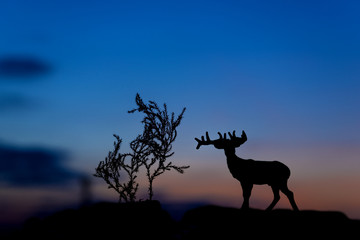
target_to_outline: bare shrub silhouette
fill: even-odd
[[[258,161],[250,159],[243,159],[235,155],[235,149],[247,141],[247,136],[243,130],[241,137],[237,137],[234,130],[233,133],[228,133],[230,139],[226,139],[226,133],[222,136],[220,132],[218,132],[220,138],[216,140],[211,140],[207,131],[206,134],[206,141],[203,135],[201,139],[195,138],[198,143],[196,149],[199,149],[203,145],[214,145],[215,148],[220,149],[224,149],[227,160],[228,167],[232,176],[240,182],[243,190],[243,197],[244,199],[242,207],[244,209],[249,209],[249,200],[251,193],[254,184],[268,184],[272,189],[274,196],[273,200],[266,210],[272,210],[280,198],[279,191],[281,190],[288,198],[293,210],[298,211],[298,208],[295,202],[293,192],[288,189],[287,182],[290,175],[290,169],[283,163],[276,161]]]
[[[142,122],[144,125],[143,135],[139,136],[139,141],[146,146],[145,152],[146,158],[141,159],[146,169],[146,175],[149,182],[148,191],[150,201],[153,196],[153,182],[155,178],[167,171],[173,169],[180,173],[183,173],[185,168],[186,170],[190,166],[177,166],[170,162],[166,162],[168,158],[174,155],[172,148],[172,144],[175,140],[177,136],[177,128],[180,124],[186,109],[184,107],[182,111],[176,118],[173,111],[170,117],[165,103],[162,110],[155,101],[149,101],[148,105],[144,103],[138,93],[136,99],[137,108],[127,112],[132,113],[137,111],[145,114],[144,118]]]
[[[137,136],[130,144],[131,153],[119,153],[122,140],[119,136],[114,134],[116,140],[114,143],[114,150],[109,152],[104,161],[101,161],[96,169],[95,177],[103,178],[110,188],[114,189],[119,195],[119,201],[132,202],[136,201],[136,195],[139,185],[136,180],[139,171],[141,167],[145,167],[146,171],[146,175],[149,183],[148,188],[149,200],[153,199],[153,183],[154,179],[165,172],[173,169],[180,173],[184,173],[184,169],[189,168],[189,166],[176,166],[171,162],[167,162],[168,158],[174,155],[172,148],[172,144],[175,140],[177,136],[177,128],[180,124],[186,108],[183,108],[182,112],[176,118],[173,111],[170,117],[165,103],[163,110],[152,100],[146,105],[138,93],[135,98],[137,107],[127,113],[141,112],[145,114],[143,121],[144,126],[143,133]],[[123,173],[127,174],[127,182],[123,181]]]
[[[108,185],[108,188],[114,189],[119,195],[119,202],[134,202],[136,199],[136,195],[138,188],[139,184],[136,182],[137,174],[141,165],[143,164],[143,160],[146,156],[143,150],[145,146],[139,141],[138,142],[138,137],[130,143],[130,147],[133,153],[127,153],[123,154],[119,152],[122,140],[119,136],[114,134],[116,140],[114,143],[114,150],[109,152],[107,156],[104,161],[101,161],[96,169],[96,174],[93,176],[103,178]],[[123,178],[121,173],[126,173],[128,177],[128,181],[123,183],[121,180]]]

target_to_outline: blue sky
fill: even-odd
[[[0,0],[0,143],[28,152],[29,148],[41,148],[47,153],[63,151],[67,157],[64,163],[71,171],[92,174],[99,161],[104,159],[108,151],[112,150],[113,134],[119,134],[127,144],[141,131],[141,115],[126,113],[135,106],[135,96],[138,92],[145,101],[154,100],[160,104],[167,103],[169,110],[179,113],[183,107],[187,107],[175,146],[174,162],[191,166],[187,178],[211,183],[212,176],[231,176],[227,171],[223,152],[209,147],[196,151],[194,137],[199,137],[207,131],[215,138],[217,131],[245,130],[250,140],[237,153],[246,157],[265,160],[277,159],[289,165],[293,170],[294,186],[303,200],[298,207],[339,209],[360,218],[360,207],[354,203],[360,196],[351,196],[349,184],[358,188],[360,129],[360,98],[360,21],[358,1],[30,1]],[[233,195],[212,188],[209,193],[193,190],[185,200],[218,201],[217,203],[234,204],[241,199],[241,190]],[[19,72],[29,62],[44,66],[22,75],[3,73],[9,60],[16,60]],[[100,180],[93,194],[98,198],[114,199]],[[4,187],[1,193],[7,202],[17,194]],[[163,194],[176,196],[165,183],[158,182]],[[172,189],[181,189],[186,182],[181,174]],[[230,177],[219,183],[219,188],[237,182]],[[33,186],[49,199],[55,193]],[[335,181],[334,187],[344,191],[338,196],[339,190],[326,190],[329,182]],[[256,200],[260,207],[263,197],[265,204],[270,201],[259,193]],[[57,191],[77,191],[72,188]],[[11,186],[6,180],[4,186]],[[3,165],[8,160],[1,159]]]

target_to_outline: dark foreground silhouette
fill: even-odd
[[[360,229],[360,221],[351,219],[341,212],[309,211],[300,211],[296,212],[291,210],[277,209],[270,211],[251,209],[246,210],[212,205],[207,205],[187,210],[179,221],[175,221],[168,212],[163,209],[159,201],[145,201],[132,203],[115,203],[103,202],[75,209],[66,209],[44,218],[32,218],[25,222],[22,228],[11,235],[8,239],[140,239],[271,239],[331,239],[352,239],[357,236]]]

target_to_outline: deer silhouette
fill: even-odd
[[[290,176],[290,169],[284,164],[278,161],[259,161],[251,159],[242,159],[235,154],[235,149],[247,141],[247,136],[243,130],[241,137],[237,137],[234,130],[233,133],[228,132],[230,139],[226,139],[226,132],[222,136],[220,132],[218,132],[220,138],[216,140],[211,140],[207,131],[206,134],[206,141],[202,135],[201,139],[195,138],[198,143],[196,149],[199,149],[203,145],[214,145],[215,148],[220,149],[224,149],[227,159],[227,163],[229,170],[233,177],[239,181],[242,187],[243,193],[243,200],[242,209],[249,209],[249,200],[251,193],[254,184],[268,184],[272,189],[274,196],[273,200],[266,210],[272,210],[279,200],[280,196],[279,191],[282,191],[287,197],[294,211],[298,211],[299,210],[295,202],[293,192],[288,189],[287,182]]]

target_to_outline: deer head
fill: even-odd
[[[235,134],[235,129],[232,134],[228,132],[230,139],[226,139],[226,133],[223,134],[223,137],[219,131],[218,134],[220,138],[216,140],[211,140],[209,136],[208,132],[206,132],[206,141],[204,137],[205,136],[201,136],[201,140],[197,138],[194,139],[198,142],[196,149],[199,149],[201,145],[214,145],[214,147],[218,149],[237,148],[247,140],[247,136],[243,130],[242,133],[241,137],[237,137]]]

